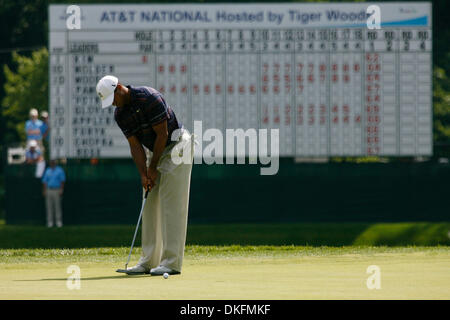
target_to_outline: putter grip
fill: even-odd
[[[145,193],[144,198],[147,198],[150,188],[149,189],[149,185]]]

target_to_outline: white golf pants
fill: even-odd
[[[174,270],[181,272],[186,238],[189,198],[193,151],[193,138],[185,129],[180,139],[175,145],[166,147],[158,164],[158,175],[156,184],[149,193],[142,215],[142,256],[137,264],[148,268],[153,268],[162,265]],[[189,163],[175,164],[171,157],[172,149],[180,150],[181,147],[186,151],[190,152],[190,161],[184,161]],[[147,157],[147,166],[151,158]]]

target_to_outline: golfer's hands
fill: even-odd
[[[151,188],[150,181],[151,180],[146,177],[148,176],[141,176],[141,182],[143,189],[146,189],[144,190],[149,191]]]
[[[157,177],[158,174],[156,169],[155,168],[149,167],[147,172],[147,176],[150,182],[150,187],[153,188],[155,186]]]

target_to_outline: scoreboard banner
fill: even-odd
[[[427,2],[404,2],[373,3],[380,8],[380,29],[369,29],[367,9],[372,3],[268,4],[98,5],[80,5],[79,29],[68,29],[68,5],[49,5],[49,103],[51,127],[50,158],[114,158],[130,156],[128,143],[113,119],[114,107],[102,110],[95,89],[97,81],[106,74],[116,75],[123,84],[151,86],[161,91],[185,127],[192,132],[195,121],[201,121],[203,129],[279,129],[279,156],[292,157],[362,156],[368,155],[399,156],[432,155],[432,29],[431,4]]]

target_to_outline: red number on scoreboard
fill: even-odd
[[[275,63],[273,67],[274,67],[276,73],[278,73],[280,69],[280,67],[279,63]]]
[[[195,84],[193,87],[194,94],[199,94],[199,86]]]
[[[285,125],[290,125],[291,119],[291,114],[290,116],[291,110],[291,109],[290,105],[286,105],[285,108]]]
[[[320,119],[320,124],[323,125],[324,125],[326,121],[326,117],[325,116],[321,116]]]
[[[298,117],[297,118],[297,123],[298,125],[302,125],[303,123],[303,106],[301,105],[300,104],[297,108]]]
[[[263,123],[266,124],[267,124],[269,120],[268,117],[268,108],[267,106],[263,106]]]
[[[278,124],[280,123],[279,108],[280,107],[276,106],[274,108],[274,123]]]
[[[320,106],[320,112],[321,114],[325,114],[326,112],[326,106],[322,104]]]

